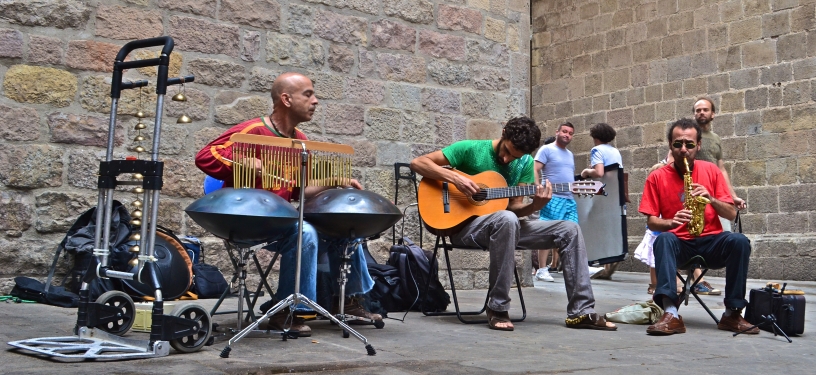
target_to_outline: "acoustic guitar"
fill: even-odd
[[[429,231],[438,235],[447,235],[455,233],[464,225],[476,217],[507,209],[510,197],[529,196],[535,195],[536,186],[532,185],[508,187],[504,177],[499,173],[492,171],[487,171],[471,176],[457,170],[452,170],[471,179],[482,188],[479,192],[469,197],[459,191],[455,185],[425,177],[420,182],[418,190],[418,209],[421,217]],[[602,193],[605,183],[587,180],[552,184],[553,192],[571,192],[576,195],[583,196],[590,196]]]

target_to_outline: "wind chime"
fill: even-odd
[[[142,108],[142,87],[139,90],[139,109],[134,116],[138,119],[137,123],[134,128],[136,135],[133,140],[135,146],[132,148],[136,153],[135,157],[128,157],[128,159],[141,160],[141,153],[148,151],[140,144],[147,138],[140,132],[148,127],[142,122],[146,115]],[[131,219],[130,224],[134,227],[138,227],[142,225],[143,210],[142,212],[143,203],[140,198],[144,191],[140,184],[131,191],[137,196],[132,205],[134,208],[131,213]],[[138,257],[136,257],[140,250],[139,244],[129,247],[129,252],[135,256],[129,262],[130,267],[135,267],[138,263]],[[181,89],[170,100],[180,102],[187,102],[187,98],[184,94],[184,84],[182,79]],[[192,119],[184,113],[177,119],[177,123],[191,123]],[[139,231],[134,231],[129,239],[140,244],[141,236]],[[134,173],[132,177],[134,181],[141,182],[145,177],[140,173]]]

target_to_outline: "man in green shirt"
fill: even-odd
[[[489,328],[509,331],[514,329],[508,313],[510,302],[509,294],[513,280],[515,264],[514,250],[519,249],[534,250],[544,248],[557,248],[561,256],[568,302],[566,323],[568,327],[613,330],[617,328],[594,310],[595,302],[590,282],[585,245],[581,229],[576,223],[568,221],[518,220],[544,207],[552,197],[552,184],[547,180],[544,185],[537,185],[531,203],[525,203],[522,196],[510,198],[507,209],[477,217],[468,223],[458,232],[449,237],[454,245],[486,249],[490,251],[489,274],[490,291],[487,311]],[[491,171],[499,172],[511,187],[535,184],[534,163],[530,154],[540,145],[540,131],[532,118],[518,117],[507,121],[500,139],[459,141],[441,150],[415,158],[411,163],[411,169],[422,176],[454,185],[458,193],[471,197],[480,191],[480,186],[467,176],[444,167],[448,166],[470,175]]]

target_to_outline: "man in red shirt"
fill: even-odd
[[[716,164],[694,159],[700,149],[701,129],[697,123],[690,119],[684,118],[673,123],[668,132],[667,137],[674,161],[650,174],[645,185],[639,211],[647,216],[647,224],[650,230],[662,232],[653,244],[657,277],[657,287],[654,294],[654,301],[663,307],[666,312],[657,323],[647,328],[647,333],[657,335],[669,335],[686,331],[682,318],[676,313],[680,302],[677,294],[675,274],[678,264],[682,264],[697,255],[703,256],[710,268],[726,268],[726,282],[724,303],[726,310],[718,326],[719,329],[737,332],[747,329],[751,326],[740,314],[747,303],[745,299],[747,274],[751,249],[749,240],[741,233],[723,232],[718,215],[732,221],[736,215],[736,209],[726,181]],[[692,217],[691,211],[684,209],[685,196],[684,177],[686,170],[684,159],[688,160],[693,183],[691,195],[704,197],[710,200],[704,211],[705,223],[702,233],[696,237],[690,234],[687,225]],[[744,333],[758,333],[758,329],[754,328]]]
[[[232,166],[233,162],[231,135],[238,133],[307,140],[307,136],[296,128],[298,124],[310,121],[318,104],[312,81],[302,74],[289,72],[279,75],[274,81],[271,91],[273,110],[270,115],[246,121],[232,127],[199,151],[195,160],[197,167],[208,175],[223,181],[225,187],[234,187]],[[328,252],[332,280],[338,280],[340,269],[340,254],[345,244],[335,240],[329,241],[319,239],[316,230],[308,222],[304,222],[302,248],[300,293],[316,303],[316,281],[318,253]],[[368,272],[362,248],[358,246],[352,257],[346,292],[349,297],[345,302],[344,314],[382,321],[382,315],[371,313],[364,309],[356,295],[364,294],[373,288],[374,283]],[[297,228],[287,233],[270,234],[270,241],[276,241],[265,248],[282,254],[278,289],[276,293],[277,300],[282,300],[294,292],[296,262]],[[270,325],[276,329],[282,329],[288,318],[288,310],[283,310],[270,318]],[[292,320],[291,330],[298,331],[301,337],[311,335],[311,330],[300,318]],[[299,190],[283,188],[270,191],[289,201],[299,198]],[[308,198],[331,187],[307,186],[303,194]],[[260,306],[262,312],[268,311],[276,302],[274,298]],[[351,180],[350,186],[362,190],[361,184],[356,180]],[[262,186],[260,175],[254,186]],[[298,305],[298,310],[307,309],[302,305]],[[340,289],[333,285],[335,292]]]

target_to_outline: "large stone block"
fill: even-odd
[[[494,67],[483,66],[475,68],[473,77],[474,87],[480,90],[497,91],[502,91],[510,88],[510,73],[508,70]]]
[[[762,21],[760,17],[755,17],[735,22],[730,25],[729,42],[734,45],[756,40],[761,38],[762,29],[761,26]]]
[[[3,219],[0,223],[0,230],[15,233],[21,233],[29,229],[32,224],[32,214],[33,208],[31,202],[31,198],[28,194],[12,191],[0,191],[0,215]]]
[[[270,92],[272,84],[277,77],[280,73],[276,71],[271,70],[258,66],[254,66],[250,72],[249,84],[252,91]]]
[[[113,39],[120,39],[124,40],[135,39],[141,39],[163,35],[162,15],[160,11],[156,10],[144,10],[132,7],[113,6],[101,5],[96,9],[95,32],[96,36]]]
[[[280,4],[274,0],[221,0],[218,13],[219,19],[234,23],[251,26],[267,30],[280,31]]]
[[[75,40],[68,43],[68,50],[65,54],[65,64],[74,69],[89,70],[100,72],[113,72],[113,61],[116,60],[116,55],[121,47],[115,44],[92,41],[93,40]]]
[[[501,136],[502,124],[497,121],[477,119],[472,119],[467,122],[466,138],[471,139],[484,140],[495,139]]]
[[[410,52],[414,52],[416,43],[416,29],[387,19],[383,19],[370,23],[372,37],[371,44],[372,47],[401,50],[405,50]]]
[[[85,27],[92,11],[92,7],[86,1],[72,0],[43,0],[39,1],[19,0],[8,0],[0,2],[0,17],[8,20],[12,23],[28,26],[53,27],[60,29],[72,28],[75,29],[81,29]]]
[[[467,65],[450,63],[444,60],[433,60],[428,66],[428,70],[431,78],[440,85],[447,86],[466,86],[471,82],[472,76],[471,68]]]
[[[70,105],[77,93],[77,77],[66,71],[57,69],[24,65],[12,65],[5,74],[3,85],[4,93],[7,98],[23,103],[42,104],[48,104],[58,107],[65,107]]]
[[[53,258],[54,248],[59,242],[59,238],[55,238],[41,237],[43,238],[23,239],[0,239],[0,261],[3,265],[4,272],[12,275],[41,276],[46,277]]]
[[[401,141],[412,143],[417,143],[428,142],[431,135],[434,129],[434,127],[430,119],[430,114],[426,112],[405,111],[403,114],[403,128],[401,134]]]
[[[8,141],[33,141],[38,139],[40,135],[40,121],[38,113],[35,109],[28,107],[9,107],[4,105],[0,105],[0,139]]]
[[[62,47],[62,41],[57,38],[35,35],[29,35],[29,45],[28,60],[32,63],[51,64],[56,65],[61,64],[64,49]]]
[[[784,86],[783,93],[783,104],[787,106],[805,103],[811,100],[810,82],[806,81],[799,81],[790,83]]]
[[[18,58],[23,57],[23,35],[20,31],[11,29],[0,29],[0,57],[11,58]]]
[[[260,50],[261,52],[260,43],[261,37],[259,32],[255,31],[244,30],[241,40],[241,60],[252,62],[260,60]]]
[[[215,17],[215,15],[217,4],[217,0],[158,0],[157,5],[158,7],[182,12],[195,14],[210,17]]]
[[[238,87],[242,85],[245,78],[245,68],[241,65],[226,61],[206,58],[195,59],[189,62],[188,67],[189,71],[196,76],[196,83],[215,86]]]
[[[366,138],[373,140],[390,140],[395,141],[400,140],[400,132],[404,120],[402,111],[388,108],[378,108],[369,108],[365,113],[365,132]]]
[[[62,159],[63,149],[48,145],[27,144],[25,145],[7,145],[0,153],[0,181],[8,187],[23,189],[33,189],[62,186],[63,163]]]
[[[782,185],[795,184],[797,181],[797,159],[788,157],[786,158],[772,159],[767,161],[766,166],[767,179],[769,184],[777,186]]]
[[[321,42],[311,38],[306,38],[275,33],[267,33],[266,58],[267,62],[275,62],[281,65],[285,65],[306,68],[317,68],[322,67],[326,60],[325,51]]]
[[[240,54],[240,36],[238,27],[226,25],[195,18],[179,16],[171,16],[167,33],[174,38],[176,49],[200,52],[206,54],[221,54],[237,58]]]
[[[510,62],[510,52],[506,45],[484,40],[467,40],[467,62],[476,62],[489,65],[507,67]]]
[[[397,83],[388,83],[388,89],[390,100],[390,106],[395,108],[418,111],[422,108],[421,95],[421,88],[417,86]]]
[[[329,65],[332,70],[344,73],[349,73],[352,69],[354,65],[354,50],[345,46],[332,44],[329,49],[328,61]]]
[[[422,90],[422,107],[428,111],[446,113],[458,113],[460,109],[461,101],[459,92],[451,90],[431,88],[426,88]]]
[[[321,38],[337,42],[365,46],[367,43],[367,23],[365,18],[359,17],[346,16],[336,13],[318,10],[316,13],[314,23],[314,33]]]
[[[378,146],[373,142],[363,139],[356,137],[342,142],[352,147],[355,151],[352,163],[355,167],[373,167],[376,165]]]
[[[448,34],[438,33],[422,29],[419,33],[419,50],[423,53],[430,55],[437,58],[445,58],[450,60],[459,61],[465,60],[466,56],[466,40],[462,37]]]
[[[467,125],[466,118],[461,116],[439,115],[435,115],[433,119],[435,129],[433,133],[435,136],[434,143],[441,145],[447,145],[462,139],[464,139],[467,131]]]
[[[377,148],[376,152],[377,158],[377,164],[385,166],[392,166],[396,163],[403,163],[408,160],[411,160],[411,150],[409,145],[404,143],[388,142],[377,142]]]
[[[776,40],[761,40],[747,43],[742,46],[743,52],[742,62],[745,67],[763,66],[776,63]]]
[[[265,114],[269,112],[269,97],[253,95],[239,98],[226,105],[220,105],[215,107],[215,113],[214,120],[218,123],[229,125],[234,125],[247,120],[247,116],[255,116],[259,114]]]
[[[377,68],[380,78],[389,81],[401,81],[415,83],[425,83],[427,71],[426,69],[426,63],[424,59],[420,57],[381,53],[376,55],[378,63]]]
[[[363,0],[335,0],[334,6],[338,8],[348,8],[356,10],[362,12],[375,15],[379,13],[380,5],[377,1]]]
[[[346,98],[347,98],[354,103],[369,104],[381,104],[385,97],[385,87],[382,82],[352,77],[346,78],[345,87]]]
[[[353,135],[362,135],[366,123],[365,118],[365,111],[363,107],[358,105],[338,104],[332,103],[326,105],[325,111],[326,113],[325,128],[326,134]]]
[[[97,200],[97,196],[95,195],[53,191],[47,191],[35,195],[35,229],[40,233],[57,233],[66,232],[73,224],[77,217],[89,209],[96,206]]]
[[[422,24],[430,24],[434,19],[434,5],[430,1],[422,0],[389,0],[382,3],[386,15],[403,19],[410,22]]]
[[[501,43],[506,42],[507,36],[507,25],[504,21],[488,17],[485,20],[484,34],[485,38]]]
[[[483,19],[482,14],[477,10],[440,4],[438,8],[437,24],[440,29],[453,30],[461,30],[473,33],[480,34],[482,29]]]
[[[59,143],[76,144],[86,146],[106,147],[108,137],[109,119],[103,117],[87,115],[80,115],[69,113],[59,112],[55,112],[48,115],[48,124],[51,136],[50,141],[54,143]],[[121,126],[117,126],[114,141],[115,146],[122,145],[124,140],[124,130]]]
[[[794,62],[793,67],[794,79],[798,80],[812,78],[816,77],[816,57],[810,58]]]

